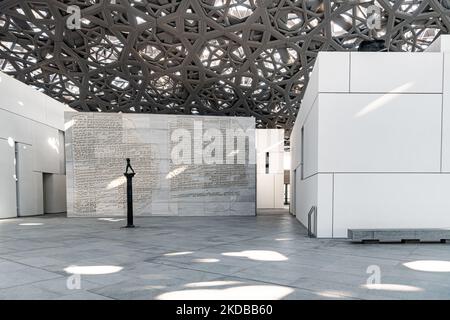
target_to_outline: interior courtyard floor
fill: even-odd
[[[127,222],[122,218],[68,218],[58,215],[0,220],[0,299],[384,299],[450,299],[450,244],[355,244],[346,240],[314,239],[308,238],[306,229],[292,215],[265,211],[255,217],[151,217],[135,218],[136,229],[120,228]]]

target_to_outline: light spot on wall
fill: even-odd
[[[119,186],[125,184],[126,180],[127,179],[123,176],[118,178],[117,178],[110,182],[106,188],[108,190],[110,190]]]
[[[171,179],[185,171],[187,168],[186,166],[182,166],[182,167],[177,168],[173,170],[167,174],[166,179]]]
[[[60,153],[59,148],[60,145],[58,140],[54,137],[50,137],[49,139],[48,137],[48,143],[52,149],[54,149],[58,155]]]
[[[74,120],[69,120],[71,121],[65,122],[64,127],[65,131],[72,127],[74,124]]]
[[[7,141],[9,146],[12,147],[16,146],[15,145],[15,142],[13,138],[12,137],[8,137]]]
[[[355,115],[355,118],[361,117],[366,115],[371,112],[375,111],[380,108],[384,106],[390,101],[394,100],[398,95],[395,93],[405,93],[407,89],[408,89],[414,84],[411,82],[409,82],[394,89],[390,92],[387,93],[383,95],[379,98],[370,103]]]

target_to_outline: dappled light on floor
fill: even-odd
[[[450,269],[449,246],[441,244],[406,245],[392,244],[359,246],[345,240],[309,239],[305,230],[293,216],[271,214],[254,217],[212,217],[171,219],[167,217],[139,217],[138,226],[131,234],[119,228],[125,223],[114,221],[124,216],[67,219],[64,215],[55,215],[0,220],[0,239],[1,283],[5,288],[0,291],[0,299],[14,298],[17,293],[27,293],[23,298],[38,299],[69,299],[73,296],[86,299],[146,300],[151,299],[328,299],[336,300],[353,299],[449,299],[448,281]],[[380,278],[373,277],[374,273],[367,271],[367,266],[380,266]],[[82,290],[67,290],[67,284],[76,286],[79,282]],[[383,284],[364,286],[370,278],[374,282]],[[21,226],[30,223],[42,223],[42,226]]]
[[[240,286],[222,289],[196,289],[167,292],[156,297],[159,300],[235,300],[278,300],[285,297],[295,290],[289,287],[273,285],[249,285],[247,286]]]
[[[221,254],[225,256],[240,257],[245,257],[252,260],[261,261],[284,261],[288,260],[288,258],[282,254],[278,252],[274,251],[262,250],[244,250],[246,251],[234,252],[229,252],[223,253]]]
[[[65,272],[73,274],[86,275],[98,275],[116,273],[122,270],[123,268],[124,267],[108,265],[96,266],[77,266],[73,265],[75,266],[70,266],[64,269]]]
[[[418,287],[406,285],[394,284],[384,284],[380,283],[382,284],[365,284],[360,287],[372,290],[389,291],[410,292],[418,292],[423,291],[423,289]]]
[[[175,256],[186,255],[194,253],[191,251],[185,251],[183,252],[179,252],[165,253],[164,256]]]
[[[116,222],[123,221],[126,219],[122,218],[98,218],[98,220],[103,221]]]
[[[450,261],[438,260],[419,260],[415,261],[409,262],[402,264],[406,267],[410,269],[418,271],[435,272],[450,272]]]
[[[344,291],[340,291],[329,290],[325,291],[320,291],[315,293],[320,297],[331,298],[338,299],[336,298],[341,298],[343,299],[349,296],[351,296],[351,293]]]
[[[213,263],[221,261],[219,259],[211,258],[197,258],[199,259],[194,259],[191,261],[198,263]]]
[[[42,223],[21,223],[18,225],[23,226],[40,226],[44,224]]]
[[[276,238],[275,241],[287,241],[294,240],[292,238]]]

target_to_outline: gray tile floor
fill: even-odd
[[[0,299],[436,299],[450,299],[450,244],[353,244],[343,240],[325,240],[309,239],[303,226],[287,213],[266,211],[255,217],[167,217],[135,218],[137,229],[122,229],[124,219],[66,218],[60,215],[4,220],[0,220]],[[367,280],[372,274],[367,272],[369,268],[380,271],[381,283],[367,285]]]

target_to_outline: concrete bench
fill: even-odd
[[[431,228],[427,229],[348,229],[348,239],[355,242],[446,242],[450,242],[450,229],[438,228]]]

